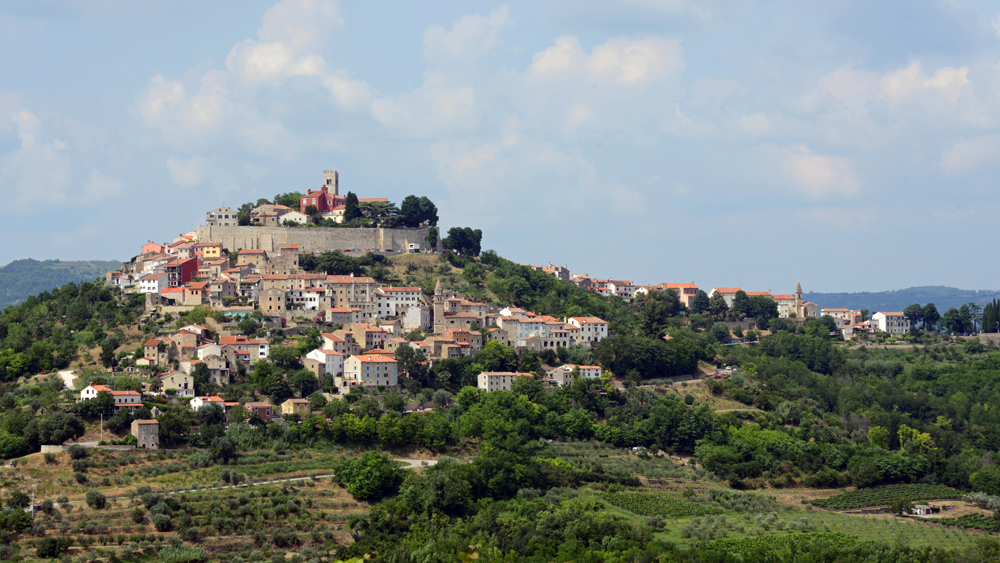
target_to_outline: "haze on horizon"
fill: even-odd
[[[876,291],[926,285],[993,288],[1000,266],[981,256],[1000,202],[1000,12],[995,3],[955,0],[926,1],[732,2],[688,0],[384,3],[319,0],[185,2],[52,1],[0,5],[0,193],[3,197],[0,265],[19,258],[128,259],[146,239],[168,240],[200,223],[208,209],[318,187],[323,168],[340,169],[342,191],[400,202],[407,194],[428,195],[439,207],[442,227],[469,226],[484,229],[483,246],[522,263],[567,265],[573,272],[653,284],[660,281],[790,292],[799,280],[807,292]]]

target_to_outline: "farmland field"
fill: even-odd
[[[713,514],[722,514],[724,510],[709,505],[685,501],[655,493],[607,493],[598,496],[611,504],[620,507],[639,515],[648,516],[674,517],[697,516]]]
[[[962,496],[961,492],[946,486],[938,485],[908,484],[891,485],[884,487],[860,489],[823,499],[812,500],[808,503],[832,509],[852,509],[877,506],[887,504],[895,500],[907,500],[912,501],[930,499],[956,499]]]

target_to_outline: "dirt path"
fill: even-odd
[[[73,381],[77,377],[72,370],[67,370],[63,371],[58,371],[59,375],[62,379],[67,389],[74,390],[75,388]]]

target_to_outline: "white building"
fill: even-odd
[[[909,332],[910,328],[910,321],[900,312],[877,312],[871,316],[870,322],[876,330],[887,333],[894,337],[898,337]]]
[[[310,217],[306,215],[296,211],[290,211],[280,216],[280,220],[283,225],[286,222],[290,222],[302,224],[307,224],[311,221]]]
[[[344,372],[344,354],[331,350],[325,350],[317,349],[307,353],[306,358],[315,360],[321,362],[325,367],[325,373],[334,376],[338,376]]]
[[[105,385],[95,385],[91,383],[81,391],[81,400],[91,400],[95,398],[99,392],[107,392],[111,393],[112,389]]]
[[[592,347],[608,336],[608,323],[605,321],[596,317],[574,317],[567,319],[567,323],[580,328],[580,335],[578,339],[578,343],[589,343]]]
[[[193,398],[189,403],[191,408],[196,411],[209,404],[216,404],[225,411],[225,401],[219,396],[201,396]]]
[[[422,290],[418,287],[383,287],[375,290],[375,295],[377,304],[376,313],[377,318],[382,318],[395,317],[403,311],[411,307],[423,305]]]
[[[633,298],[637,288],[631,281],[625,280],[608,280],[606,287],[610,290],[612,294],[626,298]]]
[[[579,368],[579,377],[582,379],[600,379],[602,375],[602,368],[598,366],[579,366],[571,364],[566,364],[548,372],[547,375],[554,380],[561,386],[572,383],[573,378],[572,375],[574,369]]]
[[[533,374],[527,373],[503,372],[481,372],[478,376],[478,388],[485,391],[511,390],[514,381],[519,377],[533,377]]]
[[[159,294],[164,289],[169,287],[169,278],[167,273],[148,274],[140,279],[140,293],[148,293]]]

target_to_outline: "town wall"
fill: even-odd
[[[199,226],[197,230],[199,242],[219,242],[230,251],[253,249],[262,249],[270,253],[276,253],[281,245],[294,243],[298,244],[300,252],[310,253],[334,250],[362,250],[399,251],[406,252],[408,243],[418,243],[426,247],[426,228],[414,229],[352,228],[267,227],[239,226],[220,227],[216,226]]]

